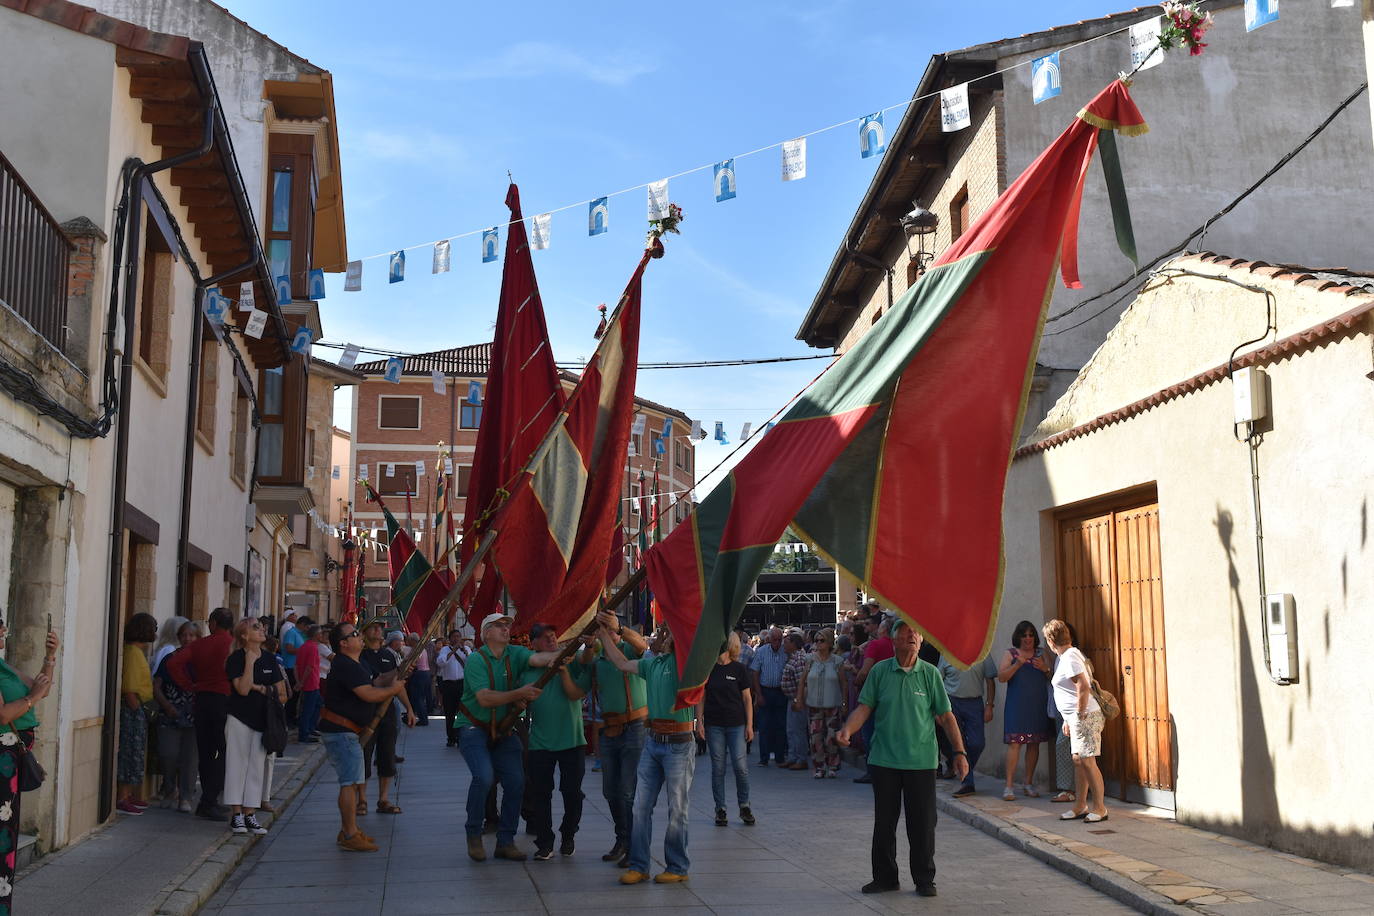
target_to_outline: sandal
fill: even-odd
[[[1004,791],[1002,797],[1004,801],[1016,801],[1016,796],[1012,787],[1007,786]]]
[[[1040,794],[1038,790],[1035,786],[1027,784],[1022,786],[1022,791],[1025,796],[1033,798],[1039,798]]]
[[[379,800],[376,807],[377,813],[392,814],[398,814],[402,813],[402,809],[398,806],[387,800]]]
[[[356,813],[359,816],[365,816],[368,812],[368,807],[365,801],[360,801],[357,806]]]
[[[1076,797],[1073,791],[1064,790],[1051,798],[1049,802],[1056,803],[1072,803],[1076,801]]]

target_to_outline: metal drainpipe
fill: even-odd
[[[117,723],[120,650],[122,643],[121,608],[121,589],[124,560],[124,508],[127,486],[130,406],[135,330],[134,307],[138,285],[142,214],[141,186],[146,177],[202,157],[214,147],[215,104],[212,96],[207,102],[204,115],[204,136],[200,146],[185,153],[139,166],[129,176],[131,210],[128,216],[127,251],[122,305],[125,313],[124,337],[120,371],[120,395],[115,448],[110,558],[108,581],[107,633],[101,743],[101,771],[98,812],[100,822],[112,814],[114,799],[113,773]],[[120,279],[117,273],[112,278],[112,286],[118,288]]]

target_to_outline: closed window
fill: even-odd
[[[386,429],[420,429],[420,398],[416,396],[381,396],[379,400],[378,427]]]
[[[172,289],[173,257],[161,233],[150,219],[146,231],[141,267],[142,279],[138,318],[138,358],[160,383],[166,383],[170,360],[170,342],[169,329],[172,310]]]
[[[207,328],[202,339],[198,388],[199,399],[196,422],[196,431],[202,445],[213,453],[215,441],[215,415],[217,403],[219,349],[217,341],[212,332]]]
[[[468,496],[472,466],[459,466],[456,487],[456,494],[459,498]]]
[[[394,474],[387,474],[385,464],[381,469],[379,492],[383,495],[417,495],[418,491],[416,487],[416,466],[412,463],[397,463],[394,468]]]
[[[231,442],[231,452],[230,473],[232,478],[241,485],[246,482],[248,458],[248,437],[251,424],[251,408],[249,396],[241,381],[236,387],[236,394],[233,419],[233,432]]]
[[[966,183],[956,195],[950,205],[951,242],[956,241],[965,231],[969,227],[970,220],[969,197]]]
[[[308,299],[308,274],[312,266],[314,219],[318,182],[313,160],[314,138],[301,135],[274,134],[269,137],[269,158],[267,254],[273,277],[290,276],[292,299]]]
[[[460,428],[467,429],[476,429],[480,426],[482,407],[480,404],[473,404],[465,400],[461,403],[460,410]]]

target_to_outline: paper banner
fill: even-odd
[[[663,422],[661,436],[666,439],[670,439],[672,436],[673,421],[671,417],[666,417]]]
[[[403,365],[400,357],[390,357],[387,361],[386,369],[384,373],[384,379],[389,382],[399,384],[401,380]]]
[[[332,468],[331,479],[340,479],[340,465],[335,464]]]
[[[433,249],[433,253],[432,274],[438,274],[450,272],[450,257],[451,253],[449,240],[443,240],[435,243]]]
[[[441,395],[445,394],[445,376],[441,371],[436,369],[431,371],[431,376],[433,388],[435,393]]]
[[[255,302],[255,288],[252,282],[241,283],[239,289],[239,295],[237,307],[238,311],[251,311],[256,307]]]
[[[704,438],[705,434],[700,420],[692,420],[690,434],[691,439],[695,440]]]
[[[741,440],[748,440],[752,426],[752,422],[744,422],[740,436]]]
[[[730,158],[717,163],[713,167],[714,174],[713,178],[716,202],[722,202],[736,198],[736,183],[734,159]]]
[[[310,350],[313,333],[309,327],[300,327],[294,334],[290,349],[294,353],[308,355]]]
[[[1244,0],[1246,31],[1252,31],[1279,19],[1279,0]]]
[[[714,440],[722,444],[728,444],[725,434],[723,421],[715,421],[715,431]]]
[[[661,456],[665,454],[666,449],[664,440],[662,437],[658,437],[653,441],[654,451],[656,456]]]
[[[882,113],[878,112],[863,117],[860,122],[859,131],[859,138],[861,158],[868,158],[880,155],[884,152],[886,145],[885,131]]]
[[[415,462],[415,475],[417,478],[425,476],[425,463],[422,459]]]
[[[404,281],[405,265],[405,253],[402,249],[391,253],[389,260],[388,277],[389,283],[393,284]]]
[[[346,273],[344,291],[361,291],[362,287],[362,260],[349,261],[346,268]]]
[[[466,400],[468,404],[479,405],[482,403],[482,390],[481,383],[474,381],[470,381]]]
[[[443,460],[444,475],[453,475],[453,466],[452,459],[446,456]]]
[[[588,218],[588,236],[595,236],[607,232],[609,225],[609,218],[608,197],[602,197],[592,201],[589,205]]]
[[[1037,104],[1060,95],[1062,90],[1059,57],[1059,51],[1033,60],[1031,66],[1031,76],[1033,103]]]
[[[496,261],[498,257],[499,230],[496,226],[482,232],[481,241],[481,262],[488,263]]]
[[[1147,70],[1160,64],[1164,59],[1164,50],[1158,45],[1163,22],[1163,17],[1156,17],[1133,24],[1128,30],[1131,70]]]
[[[274,288],[277,301],[279,306],[289,305],[292,301],[291,286],[290,278],[285,275],[275,277]]]
[[[968,83],[960,84],[940,91],[941,117],[942,132],[951,132],[963,129],[971,126],[971,116],[968,98]]]
[[[1355,0],[1331,0],[1331,8],[1349,8],[1355,6]]]
[[[806,176],[806,138],[799,138],[794,140],[784,141],[781,145],[781,177],[783,181],[803,180]]]
[[[642,413],[636,413],[633,419],[631,431],[631,435],[642,435],[645,429],[646,423],[646,416]]]
[[[321,300],[326,298],[326,290],[323,269],[316,268],[309,271],[308,275],[308,293],[307,298],[311,300]]]
[[[529,220],[530,236],[530,245],[533,250],[543,250],[549,247],[551,223],[551,213],[544,213],[534,216]]]
[[[347,369],[351,369],[355,364],[360,351],[360,346],[349,343],[345,347],[338,364],[342,368]]]
[[[385,476],[390,477],[395,477],[395,463],[391,462],[386,464],[385,469]]]
[[[264,332],[268,316],[264,311],[254,308],[250,314],[244,328],[245,335],[254,339],[261,339]]]
[[[359,465],[358,475],[361,479],[365,480],[369,479],[369,464],[364,463]]]
[[[650,183],[647,187],[647,217],[650,221],[667,217],[669,213],[668,178],[659,181]]]
[[[639,457],[638,450],[635,439],[631,438],[628,443],[627,453],[627,457],[632,458]]]
[[[206,291],[203,300],[203,310],[208,320],[217,325],[222,324],[227,316],[230,302],[216,287]]]

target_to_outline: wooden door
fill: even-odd
[[[1093,666],[1099,685],[1119,698],[1123,714],[1105,726],[1100,764],[1110,795],[1172,807],[1172,741],[1168,710],[1157,502],[1061,518],[1058,538],[1059,616],[1075,628],[1079,645]]]

